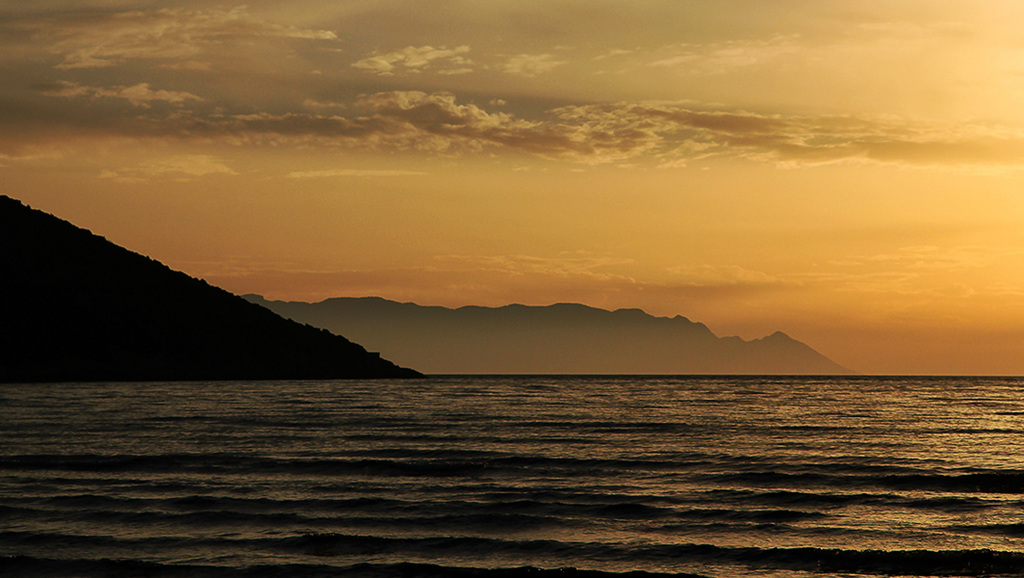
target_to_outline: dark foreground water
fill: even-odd
[[[0,385],[0,576],[595,576],[632,572],[771,577],[878,575],[1024,575],[1024,379],[455,377],[411,381]]]

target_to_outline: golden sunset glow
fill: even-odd
[[[444,306],[578,302],[604,308],[636,307],[660,316],[684,315],[720,334],[756,339],[779,329],[859,373],[1024,374],[1024,36],[1024,5],[1018,2],[652,1],[254,1],[245,3],[91,0],[0,3],[0,179],[5,193],[234,293],[257,293],[272,299],[313,301],[336,296],[372,296]]]

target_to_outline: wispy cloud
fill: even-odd
[[[656,166],[677,166],[705,158],[723,157],[795,167],[836,163],[872,163],[934,168],[1001,169],[1024,167],[1024,129],[987,123],[934,124],[891,117],[840,115],[786,115],[697,107],[691,102],[629,102],[562,106],[528,119],[496,109],[498,104],[462,103],[454,94],[413,91],[381,92],[325,106],[296,105],[291,112],[231,112],[192,92],[153,88],[148,82],[129,86],[88,86],[66,81],[37,86],[37,90],[52,97],[121,100],[131,107],[103,109],[112,136],[223,139],[230,143],[280,146],[314,145],[422,152],[451,155],[484,151],[520,153],[589,164],[632,162]],[[90,127],[93,111],[68,108],[60,121]],[[172,110],[154,108],[139,115],[158,103],[173,105]],[[28,123],[37,111],[32,108],[20,120]]]
[[[43,95],[71,98],[81,97],[100,98],[104,97],[124,99],[139,107],[149,107],[151,102],[165,102],[175,104],[181,104],[189,100],[200,101],[205,99],[187,92],[160,90],[153,90],[148,83],[142,83],[131,86],[97,87],[85,86],[73,82],[61,81],[54,85],[48,86],[38,86],[37,88]]]
[[[54,66],[59,69],[90,69],[111,67],[131,60],[143,60],[167,62],[177,67],[204,67],[208,65],[201,59],[212,49],[229,43],[258,38],[277,38],[307,40],[336,40],[336,35],[332,31],[300,28],[264,21],[250,14],[244,6],[228,10],[220,9],[201,10],[181,9],[165,9],[152,11],[95,12],[82,14],[70,11],[66,14],[21,20],[18,25],[33,32],[36,39],[50,43],[50,50],[61,57],[61,61]]]
[[[923,167],[1024,167],[1024,130],[988,124],[935,125],[890,117],[842,116],[792,116],[744,111],[696,108],[692,102],[651,102],[561,106],[531,120],[471,103],[460,103],[453,94],[412,91],[392,91],[363,96],[353,102],[336,104],[337,114],[326,114],[298,106],[295,112],[231,114],[221,110],[204,112],[186,107],[167,114],[142,117],[125,113],[111,128],[131,135],[171,136],[190,138],[222,138],[235,143],[291,146],[303,144],[458,154],[487,150],[523,153],[583,163],[646,162],[653,166],[677,166],[690,160],[725,157],[798,166],[845,162],[895,164]],[[158,100],[181,105],[202,98],[190,93],[151,89],[147,84],[101,88],[62,83],[45,88],[45,93],[63,97],[120,98],[140,108]]]
[[[983,124],[937,125],[889,117],[769,115],[744,111],[698,110],[690,103],[618,103],[607,105],[567,106],[553,112],[571,127],[597,135],[610,136],[621,141],[647,141],[646,151],[668,161],[689,157],[731,156],[799,165],[841,162],[873,162],[935,167],[987,165],[1024,166],[1024,134],[1021,130]]]
[[[217,158],[207,155],[177,155],[169,157],[156,159],[136,166],[105,170],[100,177],[129,182],[135,182],[155,178],[170,178],[178,180],[186,180],[211,175],[236,175],[237,173]]]
[[[377,54],[353,63],[352,67],[368,72],[384,76],[394,75],[399,72],[416,73],[433,70],[440,74],[460,74],[472,72],[472,61],[463,55],[470,51],[469,46],[462,45],[452,49],[443,47],[423,46],[419,47],[409,46],[403,49],[383,54]]]
[[[567,61],[555,60],[553,55],[549,54],[521,54],[509,57],[502,67],[502,69],[505,73],[530,77],[550,72],[559,66],[567,64]]]
[[[807,63],[807,48],[830,44],[809,32],[751,38],[708,35],[705,41],[666,43],[667,36],[633,46],[618,36],[607,47],[541,51],[531,42],[504,53],[486,37],[467,35],[480,62],[471,61],[469,44],[406,44],[387,34],[379,42],[404,48],[367,55],[368,40],[356,34],[350,48],[330,29],[272,21],[283,13],[244,8],[117,10],[116,4],[73,11],[26,10],[0,19],[0,57],[14,69],[34,69],[22,84],[11,83],[0,88],[5,99],[0,118],[18,123],[19,130],[0,135],[0,146],[9,155],[35,138],[70,140],[77,130],[92,136],[211,139],[238,145],[347,147],[440,154],[523,154],[586,164],[628,164],[649,167],[681,167],[706,158],[727,158],[797,167],[833,163],[868,163],[997,171],[1024,166],[1024,128],[979,122],[930,123],[889,116],[766,113],[767,107],[746,109],[684,101],[642,101],[641,92],[617,102],[606,95],[630,93],[620,89],[590,98],[585,87],[562,90],[571,82],[595,82],[592,66],[630,68],[622,82],[669,74],[722,74],[762,67],[777,71],[796,60]],[[872,27],[854,18],[849,38],[942,37],[962,30],[912,33],[881,19]],[[508,76],[535,77],[564,71],[565,75],[550,83],[563,106],[542,110],[551,97],[528,86],[515,101]],[[476,71],[486,72],[449,83],[435,75]],[[459,97],[436,89],[447,85],[463,87]],[[690,79],[685,82],[722,82],[726,79]],[[85,101],[102,101],[102,106],[80,106]],[[639,15],[632,7],[613,13]],[[389,90],[397,85],[425,90]],[[232,75],[213,74],[231,67]],[[344,27],[344,18],[330,22]]]
[[[465,255],[439,255],[421,267],[412,268],[347,270],[343,271],[315,270],[299,267],[265,267],[247,262],[194,265],[190,268],[212,282],[243,292],[249,287],[257,285],[272,293],[277,291],[306,299],[321,299],[339,296],[338,287],[344,287],[348,294],[386,295],[394,299],[459,306],[471,303],[479,305],[505,305],[511,303],[547,304],[569,300],[612,309],[638,305],[638,299],[674,302],[697,301],[703,303],[727,301],[740,296],[752,296],[794,285],[786,282],[766,282],[761,279],[736,279],[729,276],[684,276],[659,282],[635,278],[622,272],[635,262],[631,259],[600,254],[530,255]]]
[[[792,284],[792,281],[760,271],[756,271],[733,265],[713,265],[706,264],[698,266],[690,266],[669,268],[668,272],[672,274],[676,283],[684,283],[695,286],[722,286],[733,285],[766,286],[785,284]]]
[[[881,264],[891,269],[920,272],[964,272],[988,266],[1002,259],[1019,257],[1024,254],[1024,249],[998,249],[990,247],[970,246],[941,247],[932,245],[904,246],[892,252],[857,256],[845,259],[842,263],[848,267],[865,266],[872,267]]]
[[[1005,285],[993,280],[989,272],[994,269],[1005,270],[1013,267],[1024,254],[1024,250],[1016,247],[1002,248],[972,245],[954,246],[916,245],[900,247],[884,253],[853,255],[827,263],[827,271],[791,275],[794,280],[840,292],[909,297],[916,299],[914,306],[920,306],[927,298],[947,302],[952,298],[962,298],[978,295],[1005,295]]]
[[[748,39],[706,44],[680,44],[660,49],[647,66],[665,68],[678,72],[701,74],[723,74],[756,66],[772,64],[782,57],[800,53],[799,36],[778,36],[765,40]]]
[[[454,270],[463,270],[486,271],[511,275],[540,274],[562,276],[581,276],[606,279],[615,276],[606,270],[610,267],[633,264],[633,259],[587,254],[566,254],[553,257],[528,255],[447,255],[435,257],[435,261],[444,264],[443,268]]]
[[[398,170],[349,169],[334,169],[332,170],[306,171],[300,171],[292,172],[287,175],[289,178],[300,179],[320,178],[343,177],[389,177],[412,176],[422,176],[430,174],[422,171]]]

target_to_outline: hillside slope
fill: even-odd
[[[0,381],[88,381],[413,377],[417,372],[396,366],[342,337],[285,319],[234,295],[120,247],[92,233],[5,196],[0,198]]]

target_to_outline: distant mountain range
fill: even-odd
[[[398,366],[342,337],[286,319],[227,292],[116,245],[92,233],[5,196],[0,196],[0,382],[347,378],[414,377],[419,373]]]
[[[371,298],[336,298],[317,303],[270,301],[256,295],[236,296],[121,247],[74,225],[0,194],[0,381],[77,381],[360,378],[419,376],[418,372],[400,367],[332,332],[345,335],[405,366],[431,373],[494,374],[846,374],[850,371],[779,331],[763,339],[718,338],[705,325],[680,317],[655,317],[635,308],[610,311],[579,305],[443,308]]]
[[[853,373],[800,342],[780,332],[748,342],[737,337],[717,337],[704,325],[682,317],[654,317],[638,309],[603,310],[578,304],[559,304],[542,307],[515,305],[494,308],[470,306],[455,309],[396,302],[378,298],[334,298],[317,303],[269,301],[257,295],[244,295],[246,299],[296,321],[342,333],[371,348],[384,352],[398,363],[429,373],[486,374],[843,374]]]

